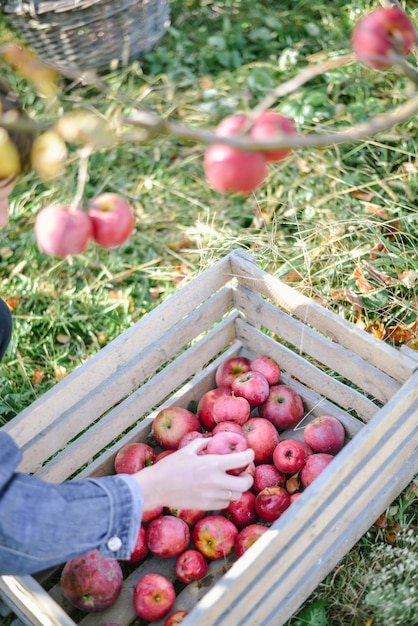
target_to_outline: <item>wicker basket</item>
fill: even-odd
[[[155,47],[164,35],[169,24],[169,0],[3,0],[1,4],[4,13],[29,46],[46,62],[56,65],[65,73],[89,69],[106,70],[116,62],[120,66],[126,66],[130,60],[138,58]]]

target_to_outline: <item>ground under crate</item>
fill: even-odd
[[[418,471],[418,363],[413,352],[396,350],[353,326],[258,268],[251,256],[237,249],[174,295],[23,412],[5,427],[25,450],[22,469],[56,482],[72,477],[97,476],[112,473],[115,452],[129,441],[147,441],[153,417],[162,406],[173,404],[188,406],[215,385],[214,373],[218,364],[232,354],[268,354],[278,361],[284,370],[283,381],[294,387],[303,398],[308,419],[323,413],[336,415],[344,424],[349,442],[317,480],[228,571],[225,562],[212,562],[207,579],[187,586],[176,601],[176,607],[192,610],[183,624],[216,626],[271,624],[279,626],[287,620]],[[110,621],[126,626],[136,621],[132,605],[132,589],[143,572],[156,568],[155,558],[148,558],[131,572],[115,605],[101,614],[79,615],[65,602],[52,576],[0,578],[0,594],[26,624],[98,625]],[[163,566],[174,577],[173,561],[158,562],[158,572]]]

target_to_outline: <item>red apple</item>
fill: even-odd
[[[155,462],[156,454],[155,450],[146,443],[138,442],[126,444],[120,448],[115,457],[114,463],[115,473],[123,473],[132,474],[139,471],[145,467],[151,465]]]
[[[285,475],[270,463],[265,463],[255,466],[254,478],[252,488],[253,492],[257,494],[265,488],[279,485],[284,487],[286,478]]]
[[[221,388],[215,388],[217,389],[212,389],[203,394],[200,399],[197,406],[197,416],[203,429],[207,431],[212,431],[216,423],[213,417],[213,403],[220,397],[226,395],[230,395],[230,392]]]
[[[296,133],[295,127],[292,121],[288,118],[275,111],[266,111],[258,116],[255,120],[251,128],[250,134],[253,139],[259,141],[269,140],[277,138],[281,138],[285,135],[292,135]],[[264,157],[271,162],[276,162],[281,160],[288,156],[293,149],[289,147],[281,147],[283,148],[272,149],[264,152]]]
[[[234,550],[234,545],[238,530],[231,520],[227,519],[224,515],[215,514],[213,515],[208,515],[196,523],[193,529],[192,534],[193,542],[196,548],[209,560],[216,560],[221,558],[225,558]]]
[[[161,451],[157,454],[154,463],[155,463],[168,456],[172,454],[177,450],[174,449],[169,449]]]
[[[300,473],[301,482],[305,488],[309,486],[317,477],[328,465],[335,457],[333,455],[325,453],[314,453],[306,458],[305,464]]]
[[[237,500],[231,501],[227,507],[223,511],[226,516],[233,522],[238,529],[241,529],[250,524],[255,523],[257,516],[255,509],[255,501],[256,497],[254,493],[250,491],[247,491],[242,493],[241,497]]]
[[[115,247],[123,243],[129,238],[133,231],[135,223],[135,217],[131,206],[128,201],[114,193],[103,193],[92,200],[88,209],[88,214],[91,220],[93,227],[93,239],[101,246],[107,248]]]
[[[281,370],[277,362],[273,358],[266,355],[260,355],[251,360],[250,365],[251,371],[257,371],[264,375],[270,385],[274,385],[278,383],[280,379],[281,375]]]
[[[290,495],[284,487],[278,486],[273,487],[267,487],[257,494],[255,504],[255,508],[258,516],[263,520],[268,522],[272,522],[278,519],[290,505]]]
[[[212,431],[212,435],[216,434],[219,432],[224,432],[224,431],[237,433],[238,434],[244,435],[243,429],[241,425],[234,421],[227,420],[220,422],[214,427]]]
[[[162,558],[168,558],[177,556],[187,548],[190,540],[190,532],[188,524],[178,517],[171,515],[163,515],[151,521],[147,529],[147,546],[152,553]]]
[[[195,523],[206,515],[206,512],[198,509],[184,509],[168,508],[167,510],[168,514],[178,517],[184,521],[190,527],[194,526]]]
[[[268,530],[268,527],[258,523],[254,523],[256,524],[251,524],[240,530],[236,538],[235,543],[235,551],[238,558],[242,556],[258,539],[262,534]]]
[[[302,494],[302,492],[295,492],[290,495],[290,500],[291,504],[299,498]]]
[[[403,57],[409,54],[416,41],[415,29],[413,24],[401,7],[394,6],[387,8],[379,7],[358,21],[353,31],[351,41],[352,47],[358,59],[367,66],[380,69],[390,67],[395,61],[396,55]]]
[[[198,431],[189,431],[181,438],[178,444],[178,449],[180,449],[184,447],[190,443],[192,441],[197,438],[202,438],[205,436],[202,432]]]
[[[231,389],[234,379],[243,373],[247,372],[250,368],[250,359],[243,357],[235,356],[237,357],[231,357],[222,362],[218,367],[215,374],[215,378],[217,387],[228,389]]]
[[[255,465],[264,463],[268,463],[272,461],[273,452],[280,439],[278,431],[270,421],[261,417],[250,417],[243,426],[244,433],[249,447],[253,449],[255,454],[254,461]]]
[[[189,612],[185,610],[179,609],[168,615],[165,621],[164,622],[164,626],[176,626],[182,622],[183,622],[185,618],[189,613]]]
[[[141,524],[138,534],[136,542],[133,550],[128,560],[130,562],[137,562],[143,560],[147,555],[149,551],[147,543],[147,530],[145,526]]]
[[[199,580],[205,576],[207,572],[207,562],[202,553],[195,549],[188,549],[177,557],[175,565],[175,572],[178,579],[182,582],[188,584],[195,580]]]
[[[305,447],[301,441],[289,439],[280,441],[273,453],[273,463],[278,470],[286,474],[292,474],[297,472],[304,466],[306,455]]]
[[[212,414],[214,422],[217,424],[224,421],[233,421],[240,425],[244,424],[250,416],[251,408],[250,404],[246,398],[233,395],[223,395],[214,401]]]
[[[235,378],[232,384],[232,391],[234,395],[243,398],[245,398],[252,407],[259,405],[267,399],[270,387],[268,382],[264,375],[256,371],[249,371]]]
[[[66,562],[60,576],[60,585],[63,596],[75,606],[87,612],[96,612],[101,611],[113,605],[121,592],[123,581],[123,576],[120,564],[117,560],[102,557],[96,549],[88,553],[70,560]]]
[[[220,454],[220,455],[243,451],[248,448],[247,440],[243,435],[227,431],[217,433],[210,438],[206,450],[206,454]],[[245,471],[245,466],[228,470],[228,473],[234,475],[238,475]]]
[[[196,415],[187,409],[179,406],[171,406],[160,410],[152,422],[152,433],[159,446],[164,449],[177,449],[180,441],[187,432],[200,430],[200,424]]]
[[[343,425],[336,417],[328,415],[324,415],[315,418],[308,423],[303,432],[304,440],[307,445],[316,453],[320,452],[332,454],[336,454],[341,450],[344,445],[345,437],[345,431]]]
[[[172,582],[164,576],[157,573],[147,573],[139,580],[134,589],[133,596],[133,604],[136,614],[142,619],[149,621],[155,621],[161,619],[169,613],[173,606],[176,598],[176,594]]]
[[[87,247],[92,237],[93,231],[92,223],[87,213],[80,209],[59,205],[52,205],[42,208],[36,216],[34,228],[35,235],[39,248],[47,254],[57,256],[62,258],[83,252]]]
[[[269,420],[275,425],[279,432],[281,432],[289,428],[294,428],[301,419],[304,413],[304,409],[301,397],[294,389],[287,385],[281,384],[271,386],[267,399],[259,407],[259,415]]]
[[[164,510],[164,507],[160,506],[146,511],[143,511],[142,516],[142,522],[144,523],[148,523],[162,515]]]

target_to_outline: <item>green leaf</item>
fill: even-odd
[[[298,618],[293,626],[329,626],[326,610],[327,604],[327,600],[317,600],[303,609],[298,615]]]

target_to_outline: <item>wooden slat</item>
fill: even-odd
[[[418,470],[418,372],[401,389],[336,457],[293,506],[288,509],[197,605],[184,621],[184,626],[229,626],[234,623],[243,626],[282,626],[344,555],[367,530],[379,515],[410,481]]]
[[[354,383],[361,389],[376,398],[383,403],[387,401],[397,392],[401,385],[398,381],[346,348],[328,339],[296,319],[283,312],[242,286],[236,290],[235,302],[237,307],[244,315],[247,321],[257,327],[264,327],[273,332],[281,339],[292,344],[300,355],[307,355]]]
[[[346,385],[317,368],[305,359],[248,324],[241,319],[237,319],[236,323],[237,329],[237,336],[245,346],[252,345],[258,345],[259,355],[274,343],[273,355],[287,373],[294,377],[305,385],[313,388],[323,397],[331,400],[346,409],[353,409],[363,419],[367,421],[376,414],[378,407],[370,400],[354,389]]]
[[[231,255],[231,264],[233,272],[239,283],[254,292],[262,294],[276,304],[298,318],[304,323],[316,328],[337,344],[345,347],[360,356],[371,364],[402,383],[406,381],[417,368],[416,360],[401,352],[329,311],[309,298],[298,292],[275,277],[258,268],[253,261],[238,253]]]
[[[118,375],[118,371],[129,363],[134,363],[140,352],[150,346],[159,337],[168,333],[187,316],[221,288],[231,277],[230,259],[228,255],[172,296],[88,360],[84,365],[76,369],[57,385],[43,395],[2,428],[12,435],[22,448],[39,432],[49,427],[52,421],[63,416],[70,416],[77,410],[78,402],[82,403],[87,396],[93,398],[97,393],[98,397],[104,392],[105,382]],[[147,375],[147,369],[145,365],[141,377]]]

